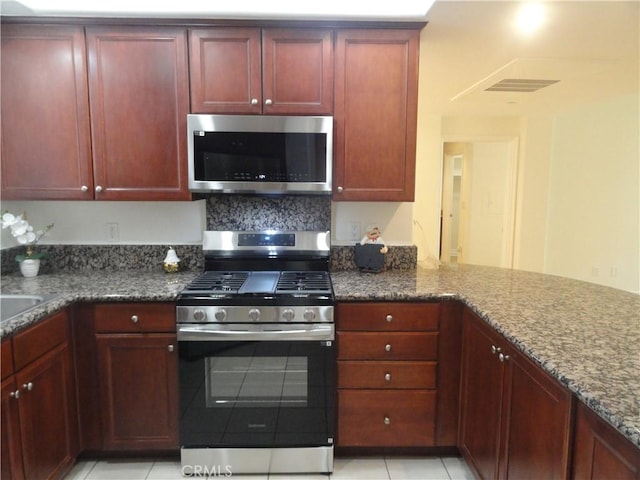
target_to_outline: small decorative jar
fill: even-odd
[[[38,275],[40,264],[40,259],[26,259],[19,262],[21,272],[24,277],[34,277]]]
[[[180,260],[177,255],[173,247],[170,247],[165,258],[163,262],[163,268],[166,273],[176,273],[179,269],[179,264]]]

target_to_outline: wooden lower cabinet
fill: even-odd
[[[568,478],[570,470],[570,446],[573,397],[570,392],[508,344],[509,343],[469,310],[464,311],[459,447],[464,457],[479,478],[490,479],[502,479],[533,478],[556,479]]]
[[[78,451],[78,436],[75,395],[75,384],[71,366],[71,354],[68,339],[68,315],[64,311],[12,337],[15,365],[22,365],[2,383],[2,479],[42,479],[62,477],[72,466]]]
[[[406,390],[387,390],[365,389],[361,390],[339,389],[338,394],[339,416],[338,446],[377,447],[421,447],[434,445],[436,391],[424,389]]]
[[[578,480],[606,480],[610,479],[623,480],[640,480],[640,449],[628,440],[583,404],[579,404],[576,411],[575,433],[574,438],[573,479]]]
[[[11,377],[2,382],[1,391],[0,420],[1,429],[0,446],[0,478],[5,479],[21,480],[24,479],[24,469],[22,455],[22,438],[20,428],[18,404],[18,399],[15,393],[19,391],[15,377]]]
[[[427,447],[436,445],[436,415],[438,372],[438,327],[440,308],[439,303],[339,303],[337,307],[338,377],[338,422],[337,447]]]
[[[102,449],[108,451],[149,450],[169,450],[178,448],[178,386],[177,347],[175,329],[175,308],[173,304],[100,304],[95,307],[95,319],[100,413],[102,418]]]

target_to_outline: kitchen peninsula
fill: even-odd
[[[640,448],[640,415],[638,394],[640,387],[640,296],[631,293],[579,281],[536,273],[487,267],[460,265],[431,269],[389,270],[379,274],[362,274],[356,271],[335,271],[331,274],[337,302],[395,302],[460,301],[538,366],[574,394],[576,398],[613,426],[636,446]],[[42,275],[33,279],[25,279],[16,275],[2,276],[1,293],[60,294],[59,299],[3,324],[0,333],[5,337],[74,302],[101,302],[136,301],[170,302],[197,273],[192,271],[169,276],[161,273],[117,271],[92,273],[73,273]]]

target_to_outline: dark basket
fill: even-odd
[[[384,257],[386,256],[379,251],[385,246],[382,244],[355,244],[355,260],[357,267],[361,269],[364,272],[380,272],[384,266]]]

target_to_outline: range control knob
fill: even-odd
[[[206,320],[207,316],[206,312],[202,309],[198,309],[193,312],[193,316],[194,320],[198,322],[202,322]]]
[[[227,314],[226,310],[222,309],[221,309],[217,311],[216,311],[214,316],[217,321],[222,321],[226,318]]]
[[[316,320],[316,311],[312,309],[305,309],[303,316],[306,321],[312,321]]]
[[[295,318],[295,311],[292,309],[285,309],[282,315],[283,319],[290,322],[291,321]]]
[[[248,316],[251,321],[255,321],[259,320],[261,313],[259,309],[256,309],[254,308],[249,310]]]

